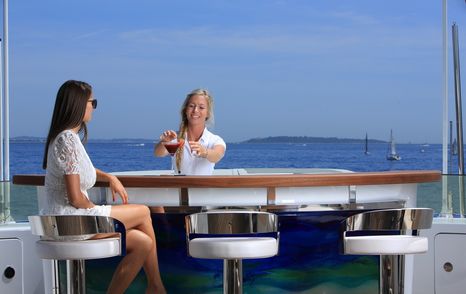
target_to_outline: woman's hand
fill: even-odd
[[[187,142],[189,143],[191,151],[194,155],[204,158],[207,158],[209,152],[207,148],[202,145],[199,141],[191,141]]]
[[[167,130],[161,134],[159,138],[160,140],[154,147],[154,155],[158,157],[162,157],[168,155],[169,153],[163,144],[163,142],[169,142],[174,140],[177,138],[177,134],[175,131],[171,130]]]
[[[160,141],[165,142],[169,142],[177,138],[177,133],[175,131],[171,130],[166,130],[168,131],[163,132],[160,137]]]
[[[116,176],[112,175],[109,174],[109,186],[112,193],[112,198],[115,203],[116,197],[116,193],[119,194],[121,199],[124,204],[128,204],[128,195],[124,187],[120,181]]]
[[[122,199],[122,203],[127,204],[128,202],[128,195],[124,187],[120,181],[117,177],[111,174],[106,173],[96,168],[95,171],[96,169],[97,180],[109,181],[109,186],[112,193],[112,198],[115,203],[116,199],[116,193],[119,194],[121,199]]]

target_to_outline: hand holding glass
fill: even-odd
[[[171,156],[174,156],[179,148],[183,147],[184,143],[184,140],[182,139],[178,139],[177,141],[163,142],[162,143]]]
[[[182,148],[184,144],[184,140],[182,139],[177,139],[176,141],[162,142],[162,143],[171,156],[171,157],[175,157],[174,156],[179,148]],[[175,160],[172,158],[172,169],[174,174],[176,174]],[[180,173],[180,171],[177,172]]]

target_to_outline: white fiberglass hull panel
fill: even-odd
[[[11,224],[0,224],[0,250],[1,254],[0,263],[0,267],[2,274],[2,278],[0,281],[0,293],[13,293],[36,294],[40,294],[44,293],[44,289],[43,266],[42,261],[37,255],[35,251],[35,243],[39,237],[31,235],[29,223],[13,223]],[[6,278],[4,274],[7,267],[14,269],[14,276],[10,278]]]

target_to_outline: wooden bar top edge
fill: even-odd
[[[124,186],[130,188],[245,188],[268,187],[306,187],[329,186],[366,185],[399,184],[433,182],[439,181],[441,177],[440,171],[432,170],[409,170],[405,171],[367,172],[308,174],[303,174],[237,175],[188,176],[156,175],[119,175],[117,176]],[[27,175],[13,175],[13,183],[20,185],[44,186],[45,175]],[[100,187],[108,186],[107,182],[98,181],[95,186]]]

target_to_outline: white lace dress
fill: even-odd
[[[70,130],[65,130],[58,135],[52,142],[49,147],[47,157],[47,164],[45,180],[45,186],[46,198],[40,208],[40,214],[47,214],[51,215],[62,214],[87,215],[93,215],[110,216],[111,205],[96,205],[95,207],[87,209],[73,207],[69,202],[65,184],[64,175],[79,174],[80,182],[80,189],[87,198],[88,196],[87,190],[94,186],[96,179],[96,171],[78,135]]]

